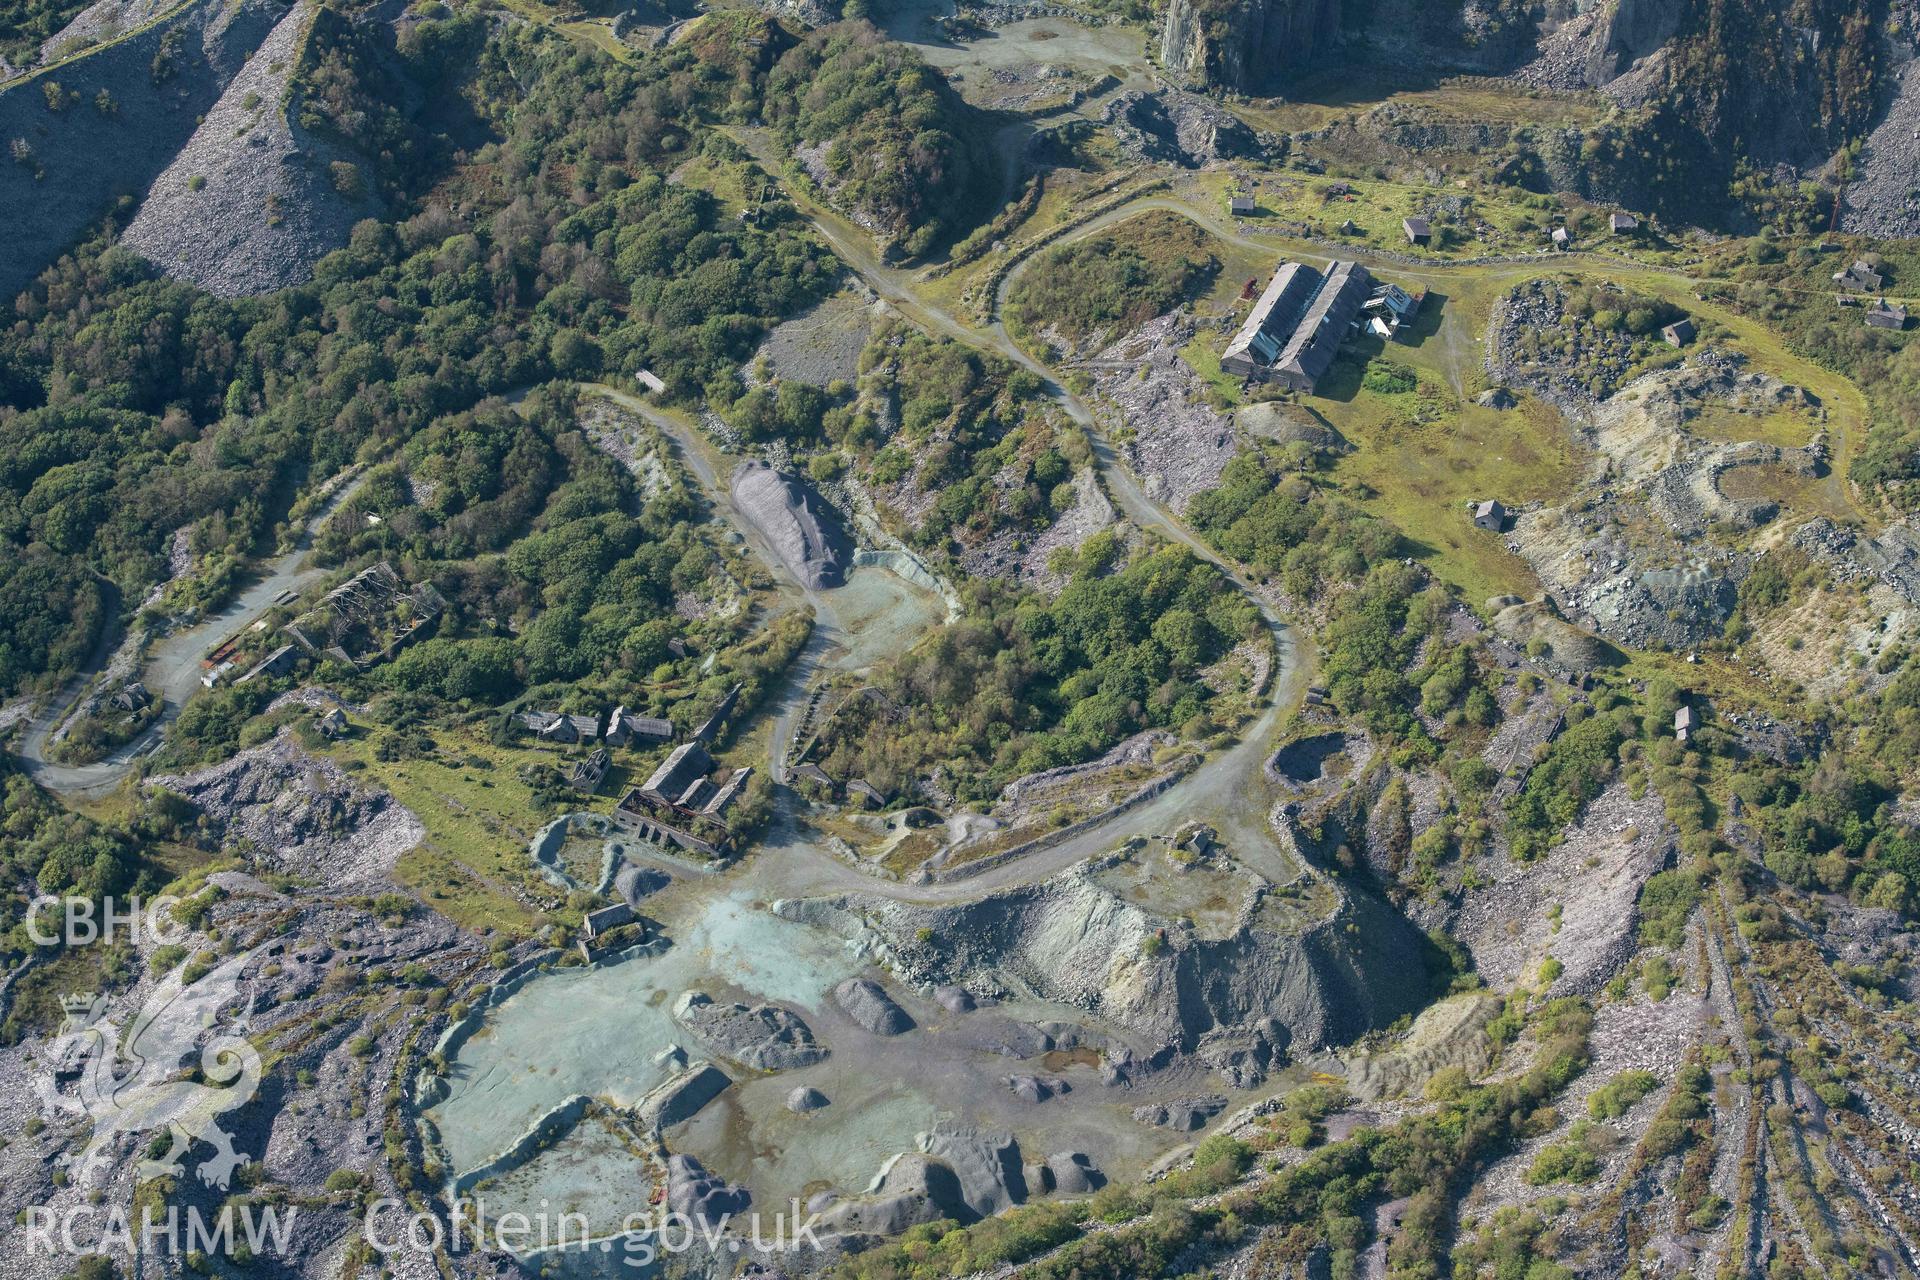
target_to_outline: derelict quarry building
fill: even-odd
[[[1229,374],[1257,381],[1278,383],[1294,391],[1312,393],[1370,298],[1374,282],[1365,267],[1354,261],[1334,261],[1325,273],[1301,262],[1282,263],[1221,358],[1221,368]]]

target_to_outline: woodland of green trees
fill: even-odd
[[[413,23],[391,59],[375,59],[352,31],[330,24],[311,45],[300,83],[306,124],[338,132],[370,159],[371,180],[416,208],[395,224],[364,222],[307,285],[262,299],[226,302],[166,280],[100,236],[60,262],[22,296],[0,347],[0,537],[12,551],[0,565],[0,694],[55,681],[82,662],[113,603],[106,582],[132,600],[161,578],[173,530],[185,526],[208,574],[271,547],[294,492],[366,454],[385,452],[438,420],[542,381],[654,371],[677,396],[735,400],[738,370],[770,323],[821,298],[838,272],[828,253],[786,214],[738,222],[702,190],[665,183],[664,172],[696,150],[731,165],[745,156],[699,121],[766,118],[780,131],[851,141],[851,170],[835,196],[886,214],[915,253],[951,236],[972,205],[968,144],[946,129],[960,112],[939,80],[859,25],[797,38],[767,20],[740,13],[708,23],[699,42],[621,65],[524,26],[488,34],[472,11]],[[466,129],[496,134],[457,165],[441,135],[394,113],[390,77],[402,73]],[[450,168],[469,217],[419,193]],[[493,522],[496,542],[513,513],[491,500],[459,528]],[[802,406],[802,426],[817,430],[819,406]]]
[[[998,202],[998,180],[984,141],[984,121],[910,49],[887,41],[875,28],[856,22],[811,32],[773,64],[758,102],[762,117],[789,147],[824,147],[825,184],[836,205],[866,214],[877,224],[890,252],[916,259],[961,237]]]
[[[900,326],[880,332],[863,356],[862,400],[854,428],[880,440],[878,450],[863,454],[864,472],[886,500],[903,507],[933,496],[916,523],[901,516],[903,537],[914,546],[938,554],[1008,529],[1021,533],[1038,533],[1074,504],[1073,474],[1091,463],[1091,448],[1083,435],[1050,409],[1036,375],[963,345]],[[888,436],[879,436],[880,405],[898,402],[898,428]],[[1012,470],[1019,483],[1006,483]]]
[[[1204,733],[1211,695],[1197,671],[1263,626],[1256,609],[1212,567],[1183,549],[1166,548],[1111,569],[1108,559],[1090,557],[1064,589],[1050,599],[981,586],[972,618],[943,630],[889,666],[873,685],[877,692],[837,719],[823,761],[834,776],[865,777],[889,792],[939,766],[962,799],[991,799],[1014,776],[1083,761],[1143,729],[1166,726]]]
[[[481,210],[470,222],[433,200],[397,224],[361,223],[348,247],[323,260],[312,283],[261,299],[222,301],[170,280],[101,236],[61,261],[21,296],[0,347],[0,539],[0,693],[56,682],[86,657],[105,611],[102,576],[133,601],[162,578],[174,529],[188,527],[193,552],[213,565],[271,550],[295,491],[367,454],[380,454],[485,399],[549,380],[652,368],[682,395],[733,376],[769,323],[820,297],[836,272],[826,252],[791,224],[745,226],[725,216],[704,192],[665,184],[658,170],[691,147],[686,107],[720,96],[729,80],[721,69],[685,56],[628,68],[525,30],[478,41],[478,19],[452,16],[415,25],[406,47],[426,84],[459,51],[473,61],[467,99],[491,112],[501,138],[478,149],[462,196]],[[458,527],[495,546],[517,514],[496,503]]]
[[[0,11],[0,56],[15,66],[28,66],[36,59],[41,44],[55,35],[79,12],[87,7],[85,0],[19,0]]]
[[[1154,211],[1129,220],[1111,231],[1040,252],[1021,272],[1007,298],[1007,317],[1016,332],[1029,333],[1050,325],[1076,343],[1103,333],[1115,338],[1166,312],[1209,284],[1221,265],[1207,250],[1207,237],[1192,221],[1167,211]]]

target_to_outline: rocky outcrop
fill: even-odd
[[[976,974],[989,989],[1009,978],[1042,998],[1080,1007],[1150,1046],[1193,1052],[1222,1028],[1264,1029],[1268,1040],[1285,1039],[1288,1051],[1347,1042],[1418,1008],[1426,996],[1423,941],[1407,921],[1370,896],[1342,892],[1328,914],[1303,923],[1265,909],[1271,890],[1263,879],[1247,873],[1248,898],[1218,936],[1189,933],[1181,923],[1110,891],[1097,880],[1093,864],[1082,864],[1045,882],[1004,891],[967,904],[926,907],[867,894],[780,902],[775,911],[868,943],[903,977],[920,983],[958,981]]]
[[[1536,59],[1521,74],[1530,81],[1559,89],[1572,90],[1607,87],[1653,58],[1679,33],[1685,7],[1665,0],[1615,0],[1611,3],[1582,4],[1563,21],[1547,20]]]
[[[1892,238],[1920,236],[1920,189],[1912,178],[1920,169],[1920,58],[1913,58],[1899,71],[1894,95],[1884,116],[1867,136],[1856,181],[1847,188],[1841,219],[1843,229],[1851,233]]]
[[[309,754],[285,730],[269,743],[244,751],[220,765],[189,775],[156,777],[151,784],[179,794],[196,807],[206,828],[217,836],[223,847],[249,852],[263,865],[283,873],[310,877],[333,886],[384,879],[400,855],[424,838],[424,824],[387,791],[359,786],[333,761]]]
[[[1226,467],[1242,448],[1231,417],[1215,409],[1206,399],[1204,383],[1179,353],[1198,331],[1191,316],[1183,310],[1162,315],[1100,350],[1091,363],[1097,396],[1095,411],[1102,419],[1128,429],[1122,434],[1124,455],[1150,496],[1181,512],[1196,493],[1217,488]]]
[[[614,897],[630,906],[637,907],[646,899],[671,883],[671,879],[666,873],[654,868],[638,866],[632,863],[623,863],[615,873],[611,886]]]
[[[680,1072],[649,1093],[635,1109],[635,1113],[652,1129],[667,1129],[693,1118],[732,1084],[731,1078],[710,1063],[703,1063]]]
[[[1142,158],[1194,168],[1222,159],[1255,155],[1260,147],[1254,132],[1239,119],[1204,97],[1170,88],[1153,93],[1130,91],[1118,95],[1109,103],[1104,117],[1121,146]]]
[[[167,0],[98,0],[79,13],[57,33],[43,42],[39,52],[39,63],[43,65],[82,52],[89,47],[106,44],[118,36],[134,31],[164,14],[171,6]]]
[[[945,1120],[917,1138],[920,1147],[926,1154],[952,1168],[959,1181],[963,1200],[973,1217],[989,1217],[1025,1200],[1027,1196],[1020,1146],[1010,1133],[981,1129]]]
[[[828,1049],[816,1042],[806,1022],[790,1010],[774,1005],[719,1004],[701,992],[684,992],[674,1010],[675,1019],[713,1052],[755,1070],[773,1072],[814,1065],[828,1056]]]
[[[945,1120],[917,1137],[918,1151],[899,1153],[886,1162],[862,1196],[845,1198],[828,1192],[810,1202],[808,1208],[819,1213],[826,1232],[853,1237],[895,1236],[915,1225],[949,1219],[968,1224],[1026,1201],[1031,1190],[1018,1143],[1011,1134],[977,1129]],[[1083,1155],[1066,1153],[1056,1158],[1069,1181],[1097,1186],[1100,1176]]]
[[[1633,958],[1638,941],[1638,901],[1647,879],[1673,862],[1674,833],[1656,793],[1634,798],[1623,783],[1615,782],[1591,802],[1565,840],[1536,862],[1488,859],[1487,882],[1465,893],[1447,929],[1472,952],[1476,970],[1496,992],[1528,979],[1549,954],[1562,966],[1551,994],[1590,994],[1600,989]]]
[[[189,139],[245,61],[288,10],[275,0],[197,0],[55,69],[19,79],[0,88],[0,136],[11,153],[0,161],[0,221],[8,230],[0,239],[0,297],[10,298],[124,196],[140,196]]]
[[[1022,1073],[1001,1078],[1014,1096],[1022,1101],[1036,1104],[1064,1094],[1071,1092],[1071,1084],[1062,1077]]]
[[[1088,1194],[1105,1185],[1106,1178],[1085,1153],[1068,1151],[1052,1154],[1043,1165],[1037,1166],[1036,1174],[1028,1177],[1029,1191],[1071,1195]]]
[[[820,1200],[809,1206],[820,1212],[824,1232],[847,1237],[894,1237],[917,1225],[970,1216],[953,1169],[920,1153],[904,1153],[888,1163],[864,1197]]]
[[[875,1035],[896,1036],[914,1028],[914,1020],[876,983],[866,979],[848,979],[834,988],[834,998],[845,1013],[864,1029]]]
[[[830,1105],[828,1097],[816,1088],[809,1086],[797,1086],[788,1095],[785,1105],[789,1111],[798,1114],[805,1114],[822,1109]]]
[[[1146,1125],[1169,1128],[1179,1132],[1195,1132],[1226,1108],[1228,1100],[1222,1095],[1213,1094],[1175,1100],[1164,1104],[1154,1104],[1136,1108],[1132,1113],[1135,1120]]]
[[[783,565],[810,590],[840,586],[852,557],[846,534],[830,509],[799,478],[780,472],[762,461],[743,462],[733,473],[729,486],[734,504],[768,542]]]
[[[314,9],[304,2],[288,12],[231,83],[179,154],[155,180],[122,241],[172,274],[224,298],[256,295],[307,281],[320,257],[344,245],[355,222],[381,213],[380,202],[369,192],[366,175],[350,156],[310,134],[291,120],[297,95],[292,82]]]
[[[1685,8],[1668,0],[1615,0],[1614,4],[1605,8],[1590,49],[1586,69],[1588,83],[1595,86],[1608,84],[1657,52],[1679,32]]]
[[[1337,35],[1341,18],[1340,0],[1171,0],[1162,26],[1161,57],[1168,70],[1195,85],[1252,93],[1268,89],[1307,67],[1316,56],[1323,56]]]
[[[695,1222],[717,1225],[728,1217],[746,1212],[751,1203],[751,1196],[743,1186],[732,1184],[708,1172],[698,1160],[682,1153],[668,1156],[665,1201],[668,1210]]]

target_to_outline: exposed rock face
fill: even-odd
[[[320,878],[335,886],[384,878],[400,855],[423,839],[426,830],[415,815],[383,790],[358,787],[334,762],[309,755],[286,730],[269,743],[243,752],[219,765],[190,775],[158,777],[152,781],[193,803],[226,846],[247,849],[272,870]]]
[[[1204,1127],[1207,1122],[1226,1108],[1228,1099],[1221,1095],[1204,1095],[1170,1102],[1136,1108],[1132,1114],[1136,1120],[1144,1124],[1169,1128],[1179,1132],[1194,1132]]]
[[[825,1045],[814,1042],[814,1033],[795,1011],[771,1004],[717,1004],[704,992],[689,989],[674,1007],[674,1019],[715,1053],[758,1071],[790,1071],[796,1067],[810,1067],[828,1055]]]
[[[861,1197],[838,1198],[828,1192],[808,1203],[827,1231],[844,1236],[894,1236],[915,1225],[947,1218],[968,1224],[1025,1201],[1031,1190],[1018,1143],[1010,1133],[978,1130],[943,1120],[931,1131],[918,1135],[916,1152],[904,1152],[890,1158]],[[1074,1166],[1093,1179],[1100,1177],[1089,1162]],[[1067,1153],[1064,1161],[1085,1161],[1085,1157]]]
[[[945,1032],[953,1041],[978,1050],[1020,1060],[1030,1059],[1057,1047],[1052,1037],[1035,1025],[996,1014],[991,1014],[972,1019]]]
[[[1549,9],[1536,60],[1521,74],[1531,82],[1567,90],[1607,87],[1649,61],[1679,32],[1685,6],[1658,0],[1617,0],[1613,4],[1579,3],[1570,15]]]
[[[642,867],[627,862],[616,872],[613,882],[614,895],[628,905],[636,907],[648,897],[665,887],[672,881],[665,873],[653,868]]]
[[[303,3],[290,10],[230,84],[183,149],[154,182],[122,241],[172,274],[223,297],[251,296],[305,282],[319,258],[344,245],[355,221],[380,214],[379,202],[364,192],[366,178],[352,160],[289,120],[288,91],[314,9]]]
[[[1637,647],[1657,643],[1676,648],[1695,646],[1720,635],[1738,603],[1737,586],[1750,567],[1751,555],[1707,539],[1715,527],[1757,531],[1780,516],[1779,502],[1742,489],[1741,470],[1808,481],[1826,474],[1828,458],[1819,401],[1807,391],[1746,367],[1741,357],[1702,343],[1681,363],[1633,377],[1630,345],[1617,334],[1597,340],[1585,334],[1561,349],[1530,348],[1518,335],[1563,323],[1565,291],[1551,282],[1532,282],[1502,300],[1492,331],[1489,371],[1557,405],[1594,448],[1595,464],[1576,501],[1519,512],[1513,520],[1510,543],[1527,559],[1567,619],[1613,640]],[[1779,420],[1798,415],[1811,439],[1800,449],[1751,440],[1729,443],[1697,432],[1697,422],[1709,412]],[[1501,633],[1523,645],[1536,618],[1507,612],[1495,621]],[[1613,500],[1618,491],[1645,495],[1650,522]],[[1565,667],[1590,667],[1592,659],[1555,654]]]
[[[849,979],[834,988],[835,999],[844,1011],[863,1028],[875,1035],[893,1036],[905,1033],[915,1026],[913,1019],[876,983],[866,979]]]
[[[169,6],[165,0],[97,0],[77,15],[60,31],[41,44],[38,61],[44,65],[93,45],[104,44],[119,34],[129,32],[162,15]]]
[[[1446,925],[1473,954],[1476,969],[1496,991],[1524,980],[1549,953],[1564,967],[1550,994],[1588,994],[1598,990],[1633,957],[1637,939],[1639,894],[1647,879],[1672,862],[1674,834],[1655,793],[1636,799],[1617,781],[1594,800],[1565,840],[1543,858],[1531,863],[1492,859],[1490,883],[1463,895],[1456,917]]]
[[[1271,1069],[1286,1062],[1287,1029],[1273,1019],[1265,1019],[1249,1026],[1219,1029],[1202,1038],[1197,1055],[1230,1086],[1239,1089],[1253,1088],[1264,1082]]]
[[[683,1071],[650,1093],[635,1110],[648,1123],[658,1129],[666,1129],[690,1119],[702,1110],[732,1084],[731,1078],[710,1063],[704,1063]]]
[[[1057,1076],[1026,1074],[1017,1074],[1003,1078],[1003,1082],[1017,1099],[1031,1103],[1038,1103],[1071,1091],[1071,1083]]]
[[[1244,123],[1209,100],[1195,94],[1169,89],[1157,93],[1127,92],[1114,97],[1104,116],[1122,143],[1145,158],[1194,168],[1219,159],[1253,155],[1260,149],[1257,138]]]
[[[1893,238],[1920,236],[1920,193],[1912,179],[1920,169],[1920,59],[1914,59],[1899,71],[1895,95],[1884,116],[1867,136],[1859,178],[1847,190],[1842,212],[1842,228],[1851,233]]]
[[[809,589],[821,589],[841,585],[851,556],[847,537],[832,513],[798,478],[781,473],[762,461],[745,462],[735,470],[730,481],[732,498],[745,517],[761,532],[786,568]]]
[[[913,1226],[949,1218],[971,1218],[954,1171],[944,1164],[919,1153],[901,1154],[887,1165],[864,1198],[833,1201],[820,1215],[826,1231],[843,1236],[896,1236]]]
[[[1129,427],[1123,453],[1152,496],[1182,512],[1195,493],[1217,488],[1224,470],[1242,446],[1231,417],[1215,410],[1204,397],[1204,383],[1178,353],[1194,337],[1194,323],[1183,310],[1162,315],[1098,352],[1094,383],[1100,397],[1095,412],[1102,418]]]
[[[926,1154],[951,1168],[959,1180],[963,1201],[972,1214],[961,1217],[989,1217],[1027,1199],[1020,1147],[1012,1135],[943,1121],[932,1130],[919,1136],[919,1145]]]
[[[50,112],[40,78],[18,80],[0,90],[0,138],[20,140],[26,149],[0,163],[0,221],[8,230],[0,239],[0,296],[11,298],[122,195],[140,195],[189,138],[243,63],[287,10],[273,0],[242,0],[235,4],[201,0],[60,68],[53,78],[68,95],[69,105]],[[107,109],[95,104],[105,90]]]
[[[785,1103],[788,1110],[797,1114],[804,1114],[825,1108],[831,1103],[828,1097],[819,1090],[810,1086],[798,1086],[789,1093]]]
[[[1236,426],[1250,434],[1277,444],[1301,443],[1315,449],[1344,454],[1352,451],[1352,446],[1338,431],[1299,406],[1284,402],[1268,401],[1249,404],[1235,411],[1234,420]]]
[[[1605,10],[1598,24],[1586,67],[1588,83],[1598,86],[1610,83],[1642,60],[1653,55],[1678,33],[1685,7],[1666,0],[1616,0],[1615,4]]]
[[[816,1042],[806,1022],[790,1010],[772,1005],[718,1004],[702,992],[684,992],[674,1010],[675,1019],[714,1052],[752,1069],[771,1072],[810,1066],[828,1057],[828,1049]]]
[[[1091,864],[1082,864],[1043,883],[1014,888],[967,904],[932,907],[863,895],[781,902],[775,912],[873,943],[894,969],[910,980],[936,982],[1005,974],[1047,999],[1082,1007],[1154,1048],[1170,1045],[1187,1052],[1218,1044],[1223,1068],[1242,1071],[1258,1066],[1256,1029],[1263,1028],[1269,1060],[1283,1038],[1286,1051],[1346,1042],[1418,1008],[1425,997],[1425,961],[1419,936],[1405,919],[1364,894],[1343,895],[1323,917],[1302,922],[1267,912],[1268,889],[1250,872],[1243,879],[1252,892],[1217,936],[1174,936],[1166,946],[1149,945],[1164,930],[1181,934],[1177,924],[1109,891],[1096,880]],[[1227,1027],[1246,1030],[1244,1039],[1206,1037]]]
[[[1170,70],[1199,85],[1251,92],[1269,87],[1306,66],[1315,55],[1324,53],[1337,33],[1341,17],[1340,0],[1171,0],[1162,29],[1161,48],[1163,62]]]
[[[1058,1152],[1049,1157],[1043,1168],[1051,1191],[1060,1194],[1088,1194],[1105,1185],[1106,1179],[1086,1154],[1079,1152]]]
[[[746,1212],[752,1199],[745,1187],[730,1183],[708,1172],[698,1160],[683,1154],[672,1154],[667,1161],[666,1205],[670,1211],[696,1221],[717,1224],[722,1218]]]

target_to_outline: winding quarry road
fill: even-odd
[[[1244,862],[1277,883],[1293,882],[1304,870],[1280,849],[1266,823],[1277,796],[1264,768],[1273,737],[1300,696],[1309,659],[1294,630],[1240,572],[1149,496],[1117,456],[1087,405],[1008,335],[996,316],[989,326],[976,328],[919,295],[906,272],[879,261],[867,232],[797,192],[789,196],[843,263],[900,314],[926,331],[1006,359],[1039,377],[1047,397],[1088,434],[1101,484],[1127,519],[1207,561],[1255,604],[1274,637],[1276,661],[1266,706],[1232,746],[1207,761],[1156,798],[1103,820],[1067,839],[970,876],[940,882],[912,884],[881,878],[820,847],[785,804],[763,850],[781,895],[795,897],[837,892],[873,893],[923,903],[970,900],[1000,889],[1041,881],[1136,834],[1170,833],[1186,821],[1207,821]],[[783,585],[804,595],[816,610],[816,632],[776,704],[772,776],[781,781],[786,722],[839,638],[830,600],[799,587],[733,504],[718,470],[712,445],[682,421],[627,393],[606,392],[672,437],[717,510],[736,527]],[[764,133],[745,129],[734,134],[771,173],[780,172]]]
[[[1104,472],[1127,484],[1133,500],[1122,508],[1162,523],[1152,524],[1215,564],[1259,605],[1275,635],[1278,663],[1265,709],[1236,742],[1157,797],[1096,824],[1070,838],[967,877],[921,884],[890,880],[857,867],[823,847],[797,816],[799,807],[786,792],[753,871],[757,888],[780,897],[805,897],[836,893],[867,893],[926,904],[973,900],[994,891],[1044,880],[1139,833],[1169,833],[1190,820],[1208,821],[1242,860],[1277,883],[1289,883],[1303,871],[1275,843],[1265,824],[1275,798],[1264,769],[1271,739],[1299,694],[1302,667],[1292,651],[1292,631],[1232,569],[1141,493],[1096,434],[1096,453]],[[822,670],[830,665],[847,640],[828,592],[810,591],[794,579],[732,499],[721,475],[726,456],[680,418],[619,389],[602,386],[594,390],[637,414],[668,436],[717,513],[740,534],[784,590],[815,609],[816,628],[772,703],[771,776],[783,781],[782,757],[793,714]]]
[[[73,680],[36,717],[23,736],[19,751],[28,775],[53,792],[87,798],[111,791],[160,741],[167,727],[200,683],[202,657],[216,642],[250,624],[287,591],[299,592],[327,571],[309,563],[313,533],[361,487],[362,477],[341,486],[310,519],[293,549],[264,564],[262,575],[221,611],[186,629],[168,635],[153,648],[139,678],[162,704],[160,717],[140,735],[97,762],[69,766],[48,759],[46,752],[51,733],[104,667],[113,650],[107,640],[115,628],[108,626],[87,671]]]

